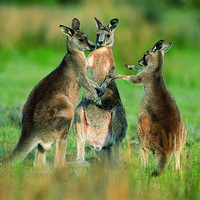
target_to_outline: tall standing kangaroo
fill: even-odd
[[[18,144],[10,155],[3,159],[3,163],[17,161],[21,161],[37,144],[37,148],[35,161],[35,165],[44,165],[46,162],[46,152],[51,146],[54,140],[56,140],[56,150],[54,164],[56,166],[62,165],[65,161],[66,142],[68,133],[71,125],[74,114],[74,109],[77,103],[80,87],[81,86],[85,88],[91,95],[91,98],[99,105],[101,105],[101,101],[96,92],[95,88],[100,89],[97,84],[87,79],[85,72],[86,72],[86,59],[83,51],[90,50],[94,50],[95,46],[88,38],[85,34],[80,31],[80,23],[78,19],[74,18],[72,21],[72,29],[61,24],[60,27],[61,31],[68,36],[67,39],[67,46],[68,52],[64,57],[60,65],[36,85],[30,94],[23,108],[22,129],[21,135]]]
[[[144,54],[143,58],[139,60],[139,66],[146,66],[145,70],[135,66],[127,65],[128,69],[135,69],[141,71],[136,75],[129,76],[123,75],[116,75],[115,78],[121,78],[127,80],[132,83],[137,84],[144,84],[144,91],[142,100],[141,104],[139,121],[137,127],[137,132],[139,140],[141,144],[142,156],[144,162],[145,168],[148,163],[148,153],[153,152],[157,158],[158,164],[158,171],[154,171],[153,175],[159,174],[162,171],[167,167],[170,158],[173,152],[174,158],[174,170],[180,169],[180,153],[185,144],[187,133],[184,124],[183,120],[180,114],[174,99],[168,89],[163,78],[162,71],[164,59],[164,53],[168,51],[172,47],[172,42],[164,44],[164,40],[160,40],[148,51]]]
[[[85,145],[86,143],[94,147],[96,152],[99,154],[100,158],[108,164],[112,166],[116,165],[120,165],[121,161],[120,154],[120,149],[121,143],[125,136],[127,127],[127,122],[124,108],[122,104],[118,90],[115,81],[111,79],[107,79],[102,85],[102,83],[108,74],[114,75],[115,68],[115,64],[113,56],[112,48],[114,44],[114,31],[118,24],[119,20],[117,19],[112,19],[108,25],[109,26],[104,26],[99,20],[95,18],[98,30],[96,39],[97,49],[90,54],[87,59],[88,67],[91,68],[90,78],[94,81],[99,84],[104,88],[107,86],[107,88],[104,94],[101,98],[102,102],[101,107],[95,104],[91,95],[88,91],[85,91],[82,101],[79,104],[75,112],[74,123],[73,127],[74,131],[77,141],[77,161],[84,162],[85,158]],[[115,160],[113,156],[111,146],[114,145]]]

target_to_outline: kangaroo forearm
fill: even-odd
[[[81,80],[80,84],[82,87],[88,91],[89,91],[93,96],[95,92],[96,94],[96,92],[95,88],[93,84],[90,84],[90,80],[88,79],[86,79],[82,81]]]
[[[115,71],[115,68],[117,67],[113,66],[111,67],[110,68],[110,69],[108,73],[110,75],[114,75]]]
[[[115,74],[114,79],[122,79],[126,80],[131,83],[136,84],[140,84],[141,82],[141,78],[137,76],[133,75],[122,75],[118,74],[120,75],[116,75]]]
[[[140,84],[141,82],[141,78],[137,76],[133,75],[131,75],[127,77],[127,81],[129,81],[131,83],[136,84]]]
[[[101,99],[99,98],[97,92],[95,88],[92,84],[90,84],[89,80],[85,77],[84,79],[83,76],[81,80],[79,80],[79,85],[81,86],[89,92],[90,92],[90,93],[93,97],[95,101],[97,104],[98,105],[102,105]]]
[[[93,87],[98,89],[100,86],[95,82],[89,79],[87,79],[88,81]]]

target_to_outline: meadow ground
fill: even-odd
[[[194,48],[178,48],[175,43],[171,50],[165,56],[164,77],[168,86],[174,97],[185,122],[188,132],[187,142],[181,158],[181,170],[177,172],[173,172],[173,160],[172,158],[167,170],[163,174],[158,177],[151,177],[151,173],[154,167],[154,158],[151,154],[149,167],[145,170],[140,160],[140,154],[136,131],[140,103],[142,95],[142,86],[134,86],[122,80],[116,80],[126,112],[128,121],[128,126],[127,135],[123,143],[121,152],[122,158],[125,163],[123,167],[119,169],[111,170],[100,167],[97,162],[90,168],[80,168],[64,167],[56,169],[52,168],[55,150],[55,146],[48,152],[47,157],[48,166],[45,168],[32,168],[35,152],[33,151],[29,154],[23,162],[7,169],[0,167],[0,199],[38,199],[103,199],[107,200],[116,199],[200,199],[200,161],[199,157],[200,153],[200,125],[199,121],[200,113],[200,95],[199,91],[200,85],[199,77],[200,71],[200,64],[199,50]],[[16,32],[13,32],[12,43],[6,37],[0,40],[0,133],[0,158],[9,154],[16,144],[20,136],[21,122],[21,110],[31,90],[41,79],[55,68],[61,61],[65,53],[64,37],[55,41],[54,45],[48,45],[49,37],[54,39],[54,31],[51,36],[47,35],[42,39],[46,38],[45,44],[37,45],[33,45],[27,38],[23,44],[18,37]],[[137,64],[137,60],[141,58],[144,52],[155,42],[153,39],[145,44],[138,40],[139,45],[134,48],[129,44],[135,43],[129,37],[129,33],[126,34],[127,46],[118,40],[127,32],[123,29],[116,38],[116,46],[114,51],[117,67],[116,73],[131,73],[123,68],[123,64],[128,63],[133,64]],[[76,142],[71,130],[68,137],[67,152],[67,159],[73,160],[76,149]],[[19,12],[12,8],[17,13],[14,18],[8,18],[13,22],[18,22],[22,19],[18,14],[25,12],[23,9]],[[95,156],[93,148],[87,147],[87,158]],[[153,30],[146,26],[145,21],[141,20],[142,24],[141,29],[145,27],[153,34]],[[4,33],[9,32],[9,25],[3,29]],[[7,43],[7,48],[2,48],[3,40]],[[47,16],[53,10],[48,10],[47,14],[43,13],[42,17]],[[60,9],[59,16],[63,21],[62,9]],[[133,139],[137,145],[132,146],[129,144]],[[9,12],[3,7],[4,16]],[[127,54],[128,49],[134,49],[132,53]],[[26,30],[26,26],[20,29],[21,24],[19,24],[19,30]],[[30,15],[35,11],[30,9]],[[146,38],[151,37],[146,33]],[[40,14],[36,16],[40,19]],[[69,15],[72,16],[72,10]],[[36,20],[35,23],[41,23]],[[125,48],[125,52],[121,51]]]

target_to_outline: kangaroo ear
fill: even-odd
[[[163,48],[164,52],[166,52],[172,47],[173,43],[171,42],[167,42],[169,43],[164,44],[162,50]]]
[[[104,29],[105,26],[99,21],[101,20],[98,20],[95,16],[94,18],[96,22],[96,25],[98,29]]]
[[[155,52],[161,50],[163,46],[164,40],[160,40],[153,46],[152,51]]]
[[[115,28],[116,30],[117,25],[118,27],[119,21],[117,18],[115,18],[111,20],[108,25],[108,27],[112,32]]]
[[[71,38],[74,34],[74,30],[70,28],[63,25],[61,25],[59,26],[61,31],[66,35],[70,36]]]
[[[72,23],[72,29],[76,30],[80,30],[80,22],[77,18],[73,18]]]

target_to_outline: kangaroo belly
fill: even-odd
[[[85,115],[84,130],[85,134],[86,142],[91,145],[96,149],[100,150],[104,147],[109,145],[112,144],[111,125],[112,117],[110,112],[106,112],[103,114],[99,112],[97,112],[94,114],[93,114],[90,112],[86,112]]]
[[[90,126],[91,127],[95,128],[93,129],[99,130],[103,128],[104,130],[107,126],[108,127],[111,116],[111,112],[109,111],[104,111],[103,109],[99,109],[99,108],[95,106],[96,107],[91,107],[85,111],[85,115],[87,122]]]
[[[102,148],[112,144],[112,138],[108,127],[107,131],[106,129],[102,130],[97,130],[91,127],[88,127],[86,135],[86,141],[89,145],[93,146],[96,150],[101,150]]]

